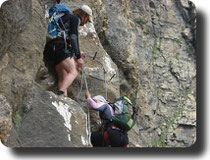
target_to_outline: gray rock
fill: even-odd
[[[15,126],[18,134],[18,140],[20,147],[84,147],[88,145],[87,137],[86,120],[86,115],[78,103],[66,97],[57,97],[54,93],[45,91],[38,87],[34,86],[29,91],[24,101],[24,107],[30,106],[30,110],[26,113],[20,113],[21,118],[19,126]]]
[[[6,143],[7,139],[9,135],[9,131],[11,130],[12,124],[12,108],[10,104],[6,98],[5,96],[4,98],[4,96],[0,94],[0,140],[4,143]]]
[[[2,32],[5,36],[1,36],[0,40],[1,46],[0,57],[0,61],[4,62],[5,66],[0,71],[0,92],[4,94],[8,99],[12,106],[14,111],[20,108],[25,91],[29,87],[30,87],[36,76],[37,71],[43,63],[42,60],[42,55],[46,38],[46,31],[45,27],[46,25],[44,17],[44,10],[42,1],[20,1],[13,1],[8,1],[2,6],[0,15],[4,18],[0,20],[0,27],[3,27]]]
[[[16,40],[19,34],[23,32],[25,28],[27,23],[29,22],[31,15],[31,3],[27,3],[29,2],[26,0],[21,1],[9,0],[11,1],[6,1],[2,6],[0,12],[1,19],[0,22],[0,38],[1,36],[0,43],[1,46],[0,51],[0,60],[5,55],[7,50]]]
[[[150,1],[133,0],[133,1],[116,2],[112,1],[104,1],[104,4],[108,21],[108,25],[103,25],[106,29],[102,32],[98,31],[105,49],[111,56],[113,60],[117,65],[120,70],[122,70],[128,83],[131,84],[132,89],[127,89],[127,94],[135,99],[135,103],[140,107],[138,122],[141,122],[141,130],[148,134],[140,133],[139,138],[145,141],[144,145],[151,146],[158,137],[152,135],[158,135],[154,131],[149,134],[148,127],[152,129],[154,127],[161,128],[161,124],[170,120],[170,125],[185,123],[194,124],[195,120],[194,104],[187,107],[193,112],[189,114],[183,113],[186,118],[176,114],[178,108],[186,103],[195,104],[195,99],[188,100],[186,89],[189,88],[193,91],[197,88],[193,82],[196,76],[196,65],[194,57],[195,51],[193,46],[194,40],[195,16],[193,4],[188,1],[165,1],[160,2]],[[181,141],[172,143],[171,132],[171,128],[164,136],[164,140],[169,146],[177,143],[177,147],[186,145]],[[195,143],[195,137],[191,136],[191,143]],[[130,25],[129,20],[133,21],[135,25]],[[123,85],[123,92],[126,92]],[[187,25],[189,28],[185,29]],[[190,130],[193,132],[196,130]]]

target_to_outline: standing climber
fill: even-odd
[[[46,44],[44,54],[45,59],[47,59],[54,62],[55,68],[58,78],[58,90],[57,94],[60,95],[65,94],[63,95],[67,96],[67,90],[77,76],[78,75],[77,68],[78,67],[82,67],[83,63],[81,56],[79,45],[78,34],[78,27],[81,26],[85,25],[87,23],[92,21],[92,11],[90,7],[86,5],[84,5],[80,8],[73,11],[73,14],[69,13],[65,13],[60,19],[58,22],[60,29],[64,26],[68,29],[68,33],[66,37],[58,37],[51,40]],[[61,4],[56,4],[59,5]]]
[[[98,130],[100,131],[96,131],[91,134],[91,143],[93,146],[94,147],[103,147],[107,146],[116,147],[127,147],[129,142],[127,133],[122,130],[114,125],[113,124],[111,121],[113,114],[114,116],[114,111],[112,107],[108,104],[104,97],[99,95],[92,98],[91,97],[90,93],[87,91],[85,95],[85,97],[89,106],[94,109],[94,110],[99,111],[99,115],[101,119],[102,123],[102,127]]]

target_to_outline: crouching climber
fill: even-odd
[[[92,132],[91,137],[91,143],[93,146],[94,147],[104,147],[108,146],[115,147],[127,147],[129,142],[128,136],[126,132],[114,125],[111,121],[113,114],[114,116],[114,111],[112,107],[108,104],[104,97],[99,95],[92,98],[91,99],[91,94],[88,92],[86,92],[85,97],[89,106],[93,109],[97,111],[99,111],[99,115],[101,119],[102,123],[102,127],[99,130],[99,131]]]

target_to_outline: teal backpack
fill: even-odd
[[[111,105],[115,112],[113,116],[111,121],[115,124],[114,125],[125,131],[128,131],[135,125],[136,121],[137,110],[136,109],[132,103],[130,99],[124,96],[115,100],[114,103],[108,103]]]

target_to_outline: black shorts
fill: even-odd
[[[59,63],[61,62],[67,58],[70,57],[72,58],[74,54],[73,53],[71,49],[67,43],[67,47],[66,49],[65,44],[63,40],[51,40],[53,41],[49,41],[45,46],[44,53],[44,61],[46,62],[50,62],[52,63],[53,61],[54,65],[60,64]]]

